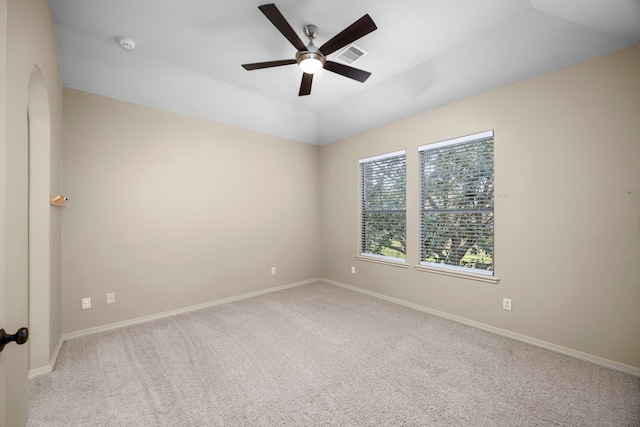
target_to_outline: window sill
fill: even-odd
[[[375,263],[397,267],[407,269],[409,266],[406,262],[398,261],[385,260],[385,259],[370,257],[359,255],[357,255],[356,258],[357,260]]]
[[[470,273],[442,269],[420,265],[414,265],[414,269],[420,271],[439,274],[444,275],[461,278],[478,281],[495,284],[499,283],[500,279],[496,277]]]

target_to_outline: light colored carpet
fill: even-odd
[[[30,381],[30,417],[32,426],[312,426],[321,425],[372,426],[640,426],[640,379],[331,285],[316,283],[131,327],[67,341],[63,344],[55,371]]]

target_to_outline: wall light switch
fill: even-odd
[[[276,275],[276,267],[272,267],[271,269],[271,273],[272,275]]]
[[[81,301],[81,306],[82,310],[90,309],[91,307],[91,298],[89,297],[85,298],[82,298]]]

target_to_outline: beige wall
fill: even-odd
[[[0,62],[0,153],[0,220],[2,230],[0,248],[0,318],[3,328],[12,333],[29,322],[30,336],[28,345],[7,347],[0,358],[0,425],[25,425],[27,417],[26,382],[27,361],[33,356],[44,364],[49,363],[54,348],[60,337],[60,269],[60,214],[48,206],[49,194],[61,190],[59,155],[61,144],[61,92],[58,61],[52,21],[47,0],[1,0],[0,5],[0,51],[2,58]],[[37,214],[39,239],[32,242],[41,258],[35,263],[38,283],[29,283],[28,257],[28,204],[29,149],[39,152],[38,162],[44,162],[46,167],[36,171],[40,178],[38,191],[43,195],[38,204],[29,208]],[[30,148],[27,114],[38,121],[39,146]],[[28,295],[38,294],[35,306],[28,304]],[[30,310],[35,316],[28,316]]]
[[[69,200],[64,207],[63,270],[63,331],[67,333],[305,280],[320,276],[319,217],[317,188],[318,166],[318,147],[188,117],[65,88],[63,92],[64,123],[63,186]],[[92,297],[94,308],[82,311],[80,301],[84,297]],[[116,292],[116,304],[105,305],[105,295],[109,292]],[[271,266],[277,267],[277,275],[271,276]]]
[[[322,229],[322,273],[324,277],[589,354],[640,368],[640,111],[640,47],[635,47],[471,98],[322,147],[320,153],[320,198]],[[495,285],[414,270],[412,266],[419,263],[418,168],[417,146],[492,129],[495,130],[495,270],[500,283]],[[407,149],[407,226],[410,269],[405,269],[355,260],[359,238],[358,199],[358,159],[401,149]],[[513,299],[513,312],[500,309],[503,296]],[[350,266],[357,266],[357,275],[351,275]]]

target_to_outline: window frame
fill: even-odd
[[[395,151],[365,158],[359,159],[358,164],[358,179],[359,183],[358,200],[358,221],[359,225],[358,254],[355,259],[377,263],[407,268],[407,253],[404,258],[390,256],[370,253],[364,251],[365,239],[364,232],[364,206],[365,202],[364,185],[364,164],[395,157],[404,156],[404,184],[405,188],[404,195],[404,235],[405,243],[407,240],[407,211],[406,207],[407,195],[406,189],[407,177],[406,173],[407,161],[407,152],[405,149]]]
[[[423,220],[424,216],[424,186],[426,185],[422,162],[423,151],[425,156],[427,151],[448,146],[466,143],[491,137],[495,148],[495,134],[493,130],[483,132],[424,145],[418,147],[418,152],[420,165],[419,170],[419,189],[420,189],[418,209],[419,225],[419,245],[419,264],[414,266],[416,270],[472,279],[485,282],[497,284],[500,280],[496,277],[495,264],[495,228],[493,232],[493,253],[492,258],[493,270],[483,270],[460,266],[424,261],[423,245],[422,242],[424,234],[424,225]],[[492,214],[495,219],[495,193],[494,195]],[[495,150],[492,158],[494,170],[495,168]],[[495,186],[495,169],[494,171],[493,185]]]

